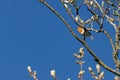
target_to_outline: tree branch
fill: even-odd
[[[68,21],[65,21],[63,17],[52,7],[46,2],[43,0],[38,0],[45,5],[47,7],[56,15],[57,15],[57,16],[66,26],[73,36],[81,43],[82,43],[89,53],[93,56],[94,60],[102,66],[104,66],[102,67],[109,71],[115,74],[120,76],[120,73],[119,72],[115,72],[117,71],[109,67],[101,61],[89,47],[85,42],[85,41],[79,38],[73,31],[71,27],[67,22]]]
[[[115,47],[112,39],[110,35],[107,31],[103,30],[102,32],[107,36],[111,44],[113,51],[115,51]]]

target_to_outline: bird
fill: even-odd
[[[78,25],[77,30],[84,38],[84,41],[86,37],[91,37],[89,38],[93,39],[93,37],[89,31],[91,29],[87,28],[84,28],[79,26]]]

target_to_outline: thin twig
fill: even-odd
[[[116,31],[117,31],[117,29],[116,24],[111,21],[110,22],[110,17],[107,15],[104,16],[108,19],[108,22],[113,26]],[[103,15],[104,13],[104,12],[99,4],[96,0],[93,0],[96,4],[100,10]]]
[[[118,59],[116,53],[117,53],[115,48],[114,44],[110,35],[107,31],[103,30],[103,32],[108,38],[109,39],[112,46],[113,52],[113,59],[116,65],[117,68],[118,66]]]
[[[113,54],[114,59],[115,57],[116,67],[120,69],[120,64],[118,58],[119,45],[119,31],[120,33],[119,29],[117,29],[115,39],[116,39],[115,46],[115,50]],[[120,26],[120,25],[119,24],[119,26]]]
[[[113,44],[112,42],[112,47],[114,52],[113,53],[113,57],[116,67],[116,68],[120,68],[120,64],[118,58],[118,54],[119,46],[119,42],[118,37],[119,39],[118,34],[119,36],[119,30],[118,30],[116,25],[112,20],[111,22],[111,17],[109,17],[109,16],[105,14],[105,16],[110,24],[114,27],[116,34],[115,32],[116,38],[115,36],[116,42],[115,43],[115,47],[114,49]],[[99,4],[96,0],[94,0],[94,1],[100,10],[103,15],[104,13],[104,12]],[[113,39],[111,39],[108,37],[111,41]],[[110,4],[110,3],[109,2],[109,4]],[[108,36],[108,35],[107,34],[107,36]]]
[[[98,15],[94,14],[96,13],[92,11],[88,5],[87,8],[93,16],[94,18],[94,19],[100,27],[100,30],[97,32],[100,32],[103,27],[103,25],[99,22],[98,17],[99,19]],[[97,18],[97,19],[96,20],[96,18]]]
[[[115,51],[115,47],[112,39],[110,35],[107,31],[103,30],[102,32],[107,36],[112,46],[113,51]]]
[[[111,2],[107,0],[104,0],[106,3],[114,7],[116,7],[116,5]]]

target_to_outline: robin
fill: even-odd
[[[84,41],[87,36],[91,38],[92,40],[93,38],[90,32],[88,31],[91,29],[87,28],[86,28],[80,27],[78,25],[77,30],[83,37],[84,35]]]

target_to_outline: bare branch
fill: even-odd
[[[59,18],[66,26],[74,37],[81,43],[82,43],[89,53],[93,56],[95,61],[105,68],[107,70],[115,74],[120,76],[120,73],[119,72],[115,72],[117,71],[109,67],[100,60],[95,54],[88,46],[85,41],[79,38],[73,31],[71,27],[64,19],[55,9],[50,6],[47,2],[43,1],[42,3],[50,9],[53,13],[57,15],[58,18],[59,16]],[[41,3],[41,0],[40,1]]]
[[[107,31],[103,30],[102,32],[107,36],[112,46],[113,51],[115,51],[115,47],[112,39],[110,35]]]
[[[110,17],[107,15],[104,16],[108,19],[108,22],[113,26],[116,31],[117,31],[117,29],[116,24],[111,21],[111,17]],[[96,0],[94,0],[94,1],[100,10],[103,15],[104,13],[104,12],[99,4]]]
[[[113,58],[116,60],[114,60],[116,64],[116,66],[119,70],[120,68],[120,61],[118,59],[118,53],[119,47],[120,43],[119,45],[120,35],[120,29],[119,31],[120,26],[119,24],[118,30],[117,28],[115,39],[116,39],[115,46],[115,50],[113,54]]]
[[[38,80],[37,76],[37,72],[36,71],[32,71],[31,67],[29,65],[27,68],[30,76],[35,80]]]

